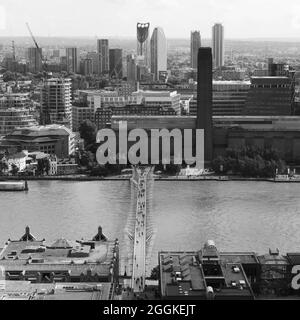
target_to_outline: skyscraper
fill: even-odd
[[[100,59],[99,68],[99,73],[101,74],[105,74],[109,73],[109,43],[108,39],[98,39],[97,44],[97,51],[100,56],[99,59]]]
[[[139,57],[140,61],[142,56],[143,58],[143,62],[145,67],[150,67],[150,63],[149,44],[149,33],[150,23],[138,23],[137,26],[137,54],[140,58]]]
[[[79,69],[78,71],[79,64],[78,59],[77,48],[68,48],[66,49],[67,67],[67,72],[78,73]]]
[[[198,56],[198,73],[197,96],[197,129],[204,129],[204,137],[205,163],[208,164],[212,161],[213,157],[212,127],[212,55],[211,48],[203,48],[205,47],[199,49]]]
[[[28,49],[29,68],[29,71],[33,73],[37,73],[42,71],[42,48],[38,49],[35,47]]]
[[[45,80],[42,90],[41,113],[41,124],[59,124],[64,125],[69,128],[72,128],[72,116],[71,93],[71,79],[55,78]]]
[[[197,69],[198,61],[198,51],[201,46],[201,39],[200,32],[198,31],[192,31],[191,34],[190,52],[191,58],[191,68]]]
[[[137,79],[137,66],[135,58],[133,54],[127,55],[127,59],[126,57],[127,63],[127,82],[135,83]]]
[[[155,28],[152,35],[150,44],[151,58],[151,73],[155,74],[154,75],[154,78],[156,81],[160,79],[160,72],[164,74],[167,70],[167,44],[165,35],[163,29],[159,27]]]
[[[109,52],[109,69],[110,77],[120,79],[122,79],[123,75],[123,71],[122,54],[122,49],[110,49]]]
[[[224,66],[224,27],[219,23],[218,23],[213,26],[212,30],[213,54],[213,64],[215,68],[219,68],[223,66]]]
[[[92,62],[92,73],[97,75],[100,74],[100,54],[96,52],[88,52],[87,55],[87,59],[90,59]]]
[[[93,73],[93,60],[88,58],[81,60],[80,66],[81,64],[81,70],[80,70],[83,75],[92,75]]]

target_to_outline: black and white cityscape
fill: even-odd
[[[0,300],[103,300],[107,301],[168,300],[300,300],[300,54],[300,6],[293,0],[271,2],[252,0],[171,1],[167,0],[87,0],[83,3],[76,0],[53,0],[45,6],[44,1],[14,0],[0,5]]]

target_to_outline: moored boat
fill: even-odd
[[[27,181],[0,181],[0,191],[28,191],[28,185]]]

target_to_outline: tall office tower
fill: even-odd
[[[197,129],[204,129],[204,136],[205,164],[207,165],[211,162],[213,158],[212,121],[212,53],[211,48],[203,48],[205,47],[199,49],[198,56],[198,73],[197,96]]]
[[[191,34],[190,52],[191,58],[191,68],[197,69],[198,61],[198,51],[201,46],[201,39],[200,32],[198,31],[192,31]]]
[[[133,54],[127,55],[127,59],[126,57],[127,63],[127,82],[135,83],[137,80],[137,67],[135,58]]]
[[[123,75],[123,71],[122,54],[122,49],[110,49],[109,52],[109,69],[110,77],[118,79],[122,79]]]
[[[86,75],[92,75],[93,73],[93,60],[88,58],[81,60],[80,64],[81,68],[81,74]]]
[[[92,73],[97,75],[100,74],[100,54],[96,52],[88,52],[87,57],[88,60],[89,58],[92,62]]]
[[[150,23],[137,23],[137,56],[143,57],[144,65],[149,68],[150,66],[150,62],[149,43],[149,33]]]
[[[68,48],[66,49],[67,67],[67,72],[78,73],[79,64],[78,59],[77,48]]]
[[[165,35],[163,29],[159,27],[158,27],[156,28],[155,28],[152,35],[150,44],[151,58],[151,73],[155,74],[154,75],[154,79],[157,81],[160,80],[160,74],[162,74],[166,73],[167,69],[167,43]]]
[[[105,74],[109,73],[109,43],[108,39],[98,39],[97,44],[97,51],[100,56],[99,57],[100,61],[99,66],[99,73],[101,74]]]
[[[32,73],[37,73],[42,71],[42,48],[38,49],[34,47],[28,49],[29,68],[29,71]]]
[[[213,26],[212,30],[213,52],[213,62],[214,68],[219,68],[223,66],[224,66],[224,27],[219,23],[218,23]]]
[[[71,79],[57,78],[52,78],[45,81],[42,89],[41,112],[41,124],[59,124],[64,125],[69,128],[72,128],[72,116],[71,93]]]

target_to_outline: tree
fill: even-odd
[[[175,175],[179,173],[181,169],[181,166],[180,165],[170,164],[168,165],[166,165],[166,173],[170,174],[171,175]]]
[[[19,168],[14,164],[12,164],[12,168],[11,171],[13,175],[17,175],[18,171],[19,173]]]
[[[95,158],[93,153],[89,151],[85,151],[81,153],[79,159],[79,163],[80,165],[85,167],[92,168],[94,163]]]
[[[152,269],[150,277],[150,279],[155,280],[159,280],[160,275],[160,271],[159,266],[156,266],[156,267]]]
[[[107,176],[109,172],[108,171],[105,167],[106,166],[101,166],[99,165],[97,166],[93,168],[92,168],[91,172],[91,176],[101,176],[99,177],[103,176],[103,177]]]
[[[79,131],[81,138],[84,139],[85,143],[85,146],[87,146],[95,143],[96,142],[96,138],[97,130],[96,125],[89,120],[85,120],[80,124]]]
[[[44,175],[46,173],[48,176],[50,168],[50,163],[48,158],[44,158],[42,159],[38,159],[37,174],[40,175]]]
[[[15,80],[15,76],[13,72],[9,71],[8,71],[4,73],[3,76],[3,80],[4,82],[13,81]]]
[[[8,164],[7,160],[4,158],[0,161],[0,174],[3,174],[4,171],[8,170],[9,167]]]
[[[224,157],[220,156],[213,160],[212,165],[213,169],[217,174],[224,173],[228,173],[239,174],[246,177],[265,177],[269,178],[274,177],[276,173],[276,168],[280,172],[285,172],[286,166],[284,162],[280,159],[276,150],[269,148],[265,148],[265,149],[254,146],[246,146],[239,149],[227,149]]]
[[[219,174],[226,173],[228,169],[227,167],[225,158],[222,156],[218,156],[217,158],[212,161],[212,168],[215,172]]]

